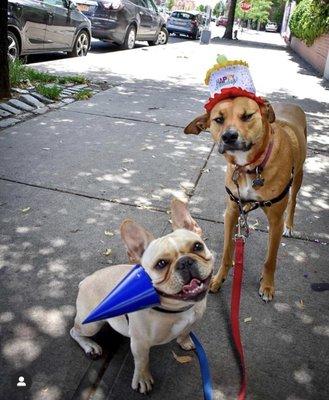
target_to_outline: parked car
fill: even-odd
[[[274,22],[268,22],[265,27],[265,31],[270,32],[277,32],[278,27],[276,23]]]
[[[8,53],[9,58],[13,60],[23,55],[54,52],[65,51],[71,56],[86,56],[90,47],[91,39],[91,26],[89,21],[76,7],[74,3],[70,0],[9,0],[8,9],[8,40],[9,44]]]
[[[92,36],[98,39],[112,42],[119,45],[125,49],[133,49],[136,40],[148,41],[149,45],[166,44],[169,36],[164,18],[160,14],[153,0],[77,0],[77,6],[91,21]]]
[[[219,16],[217,20],[216,21],[216,26],[222,26],[226,27],[227,26],[228,18],[225,16]]]
[[[194,39],[198,39],[200,36],[203,29],[204,29],[205,23],[202,13],[189,11],[174,10],[170,16],[167,22],[167,28],[169,33],[174,33],[179,35],[182,34],[186,35]]]

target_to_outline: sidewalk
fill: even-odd
[[[133,362],[127,341],[107,329],[98,338],[106,350],[102,360],[90,361],[68,335],[73,319],[78,282],[97,269],[127,260],[119,235],[119,225],[124,218],[132,217],[158,236],[170,231],[167,211],[172,194],[183,191],[191,196],[191,210],[204,230],[208,246],[216,253],[217,265],[223,244],[224,174],[225,163],[213,148],[210,135],[184,136],[182,128],[201,111],[208,92],[201,82],[205,68],[209,68],[217,52],[250,58],[257,88],[271,101],[294,101],[305,109],[309,122],[309,154],[305,169],[304,185],[300,193],[296,218],[296,238],[284,238],[279,253],[275,300],[270,304],[263,304],[257,295],[259,274],[266,249],[266,223],[260,213],[252,215],[259,223],[246,244],[246,264],[241,309],[241,328],[247,363],[249,398],[257,400],[324,400],[328,398],[329,347],[328,292],[314,292],[310,283],[328,282],[328,131],[329,125],[327,92],[318,78],[286,50],[223,44],[216,41],[208,47],[186,42],[151,49],[99,55],[88,65],[78,65],[75,60],[62,60],[38,66],[37,68],[75,73],[84,69],[100,79],[105,77],[118,85],[83,102],[78,102],[2,131],[0,135],[0,213],[1,229],[0,256],[0,312],[1,356],[0,398],[42,400],[73,400],[90,398],[94,400],[137,400],[143,397],[130,389]],[[205,347],[211,367],[214,385],[214,399],[235,400],[239,384],[239,372],[231,345],[228,325],[231,276],[218,295],[210,295],[206,315],[195,330]],[[174,360],[171,351],[184,354],[174,343],[152,349],[151,368],[156,382],[151,400],[198,400],[203,398],[196,355],[191,363],[182,365]],[[31,386],[24,394],[18,392],[15,383],[20,375],[30,378]],[[110,258],[103,254],[107,248],[113,249]],[[105,229],[114,232],[114,237],[105,236]],[[143,70],[142,55],[149,68]],[[134,64],[134,70],[129,69],[127,63]],[[242,322],[251,316],[251,323]]]

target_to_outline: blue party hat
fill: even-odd
[[[118,316],[154,306],[160,304],[160,299],[153,285],[150,277],[141,265],[136,265],[104,299],[87,317],[83,322],[83,324],[89,323]]]

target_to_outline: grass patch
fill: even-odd
[[[76,100],[86,100],[92,97],[92,91],[89,89],[83,89],[74,94],[75,101]]]
[[[15,60],[14,62],[10,62],[9,68],[10,72],[10,82],[12,87],[24,87],[29,84],[35,85],[40,84],[54,83],[61,84],[73,83],[76,84],[82,84],[87,82],[86,78],[82,76],[59,76],[37,71],[31,68],[26,66],[19,60]]]
[[[55,84],[51,86],[45,86],[44,84],[40,84],[36,86],[36,91],[46,97],[52,100],[59,100],[61,92],[62,92],[62,88],[58,86]]]

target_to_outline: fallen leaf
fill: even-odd
[[[252,318],[250,317],[248,317],[244,319],[244,322],[247,323],[252,321]]]
[[[72,233],[76,233],[81,230],[78,228],[76,229],[71,230],[68,232]]]
[[[23,208],[22,207],[21,212],[25,213],[29,211],[31,208],[32,207],[25,207],[27,208]]]
[[[113,251],[109,248],[107,248],[103,254],[105,256],[110,256],[112,252]]]
[[[173,350],[172,352],[173,356],[177,362],[179,362],[181,364],[190,363],[192,361],[192,357],[190,356],[178,356]]]
[[[114,236],[114,233],[108,230],[105,230],[104,234],[107,236],[112,237]]]
[[[301,299],[299,303],[300,303],[300,308],[304,309],[305,307],[303,300]]]

